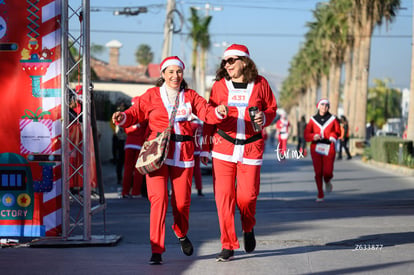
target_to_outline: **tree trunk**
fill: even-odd
[[[200,74],[201,68],[201,61],[200,63],[201,58],[201,54],[199,51],[197,54],[197,58],[196,73],[195,71],[196,77],[195,86],[194,86],[196,91],[200,94],[200,78],[201,72]]]
[[[346,117],[349,117],[350,111],[350,103],[351,105],[350,99],[351,93],[350,91],[352,79],[352,51],[351,46],[347,46],[346,49],[344,57],[344,68],[345,74],[343,96],[343,112]]]
[[[333,84],[335,81],[335,66],[333,62],[331,61],[329,69],[329,73],[328,88],[327,98],[330,100],[331,100],[332,94],[333,88],[334,90]]]
[[[319,97],[318,95],[317,98],[327,98],[328,96],[328,81],[329,83],[328,76],[326,74],[322,74],[321,77],[321,81],[320,79],[321,85],[320,84],[321,89],[321,93]]]
[[[361,41],[360,32],[358,27],[356,24],[353,28],[354,38],[354,45],[352,53],[352,71],[351,76],[352,74],[349,93],[349,121],[348,119],[349,125],[350,135],[355,135],[356,129],[355,124],[356,126],[356,113],[357,87],[359,87],[358,83],[360,80],[360,72],[361,70],[359,66],[360,50],[360,45]]]
[[[333,68],[334,72],[334,80],[331,86],[332,88],[330,91],[330,98],[329,96],[330,104],[330,112],[335,115],[338,115],[339,98],[340,94],[340,89],[341,71],[341,67],[339,63],[335,63]]]
[[[196,89],[197,89],[197,76],[196,72],[198,64],[198,50],[197,43],[194,39],[193,43],[192,58],[192,65],[191,69],[192,77],[191,88]]]
[[[316,80],[312,80],[310,84],[310,107],[311,113],[314,110],[318,100],[317,97],[317,82]]]
[[[202,96],[205,98],[206,98],[206,87],[205,83],[206,59],[206,49],[201,48],[200,66],[199,85],[199,89],[197,92]]]
[[[413,84],[414,78],[413,73],[412,71],[410,82],[411,80],[410,88],[409,109],[407,127],[407,139],[413,140],[414,142],[414,89]],[[414,64],[412,64],[412,69],[414,66]]]
[[[313,110],[311,102],[311,89],[309,88],[307,88],[305,96],[306,100],[306,116],[309,117],[312,115],[312,110]]]
[[[359,68],[361,69],[361,78],[360,85],[357,91],[357,98],[355,102],[356,106],[356,114],[357,118],[355,123],[356,129],[355,136],[365,139],[366,135],[366,118],[368,86],[369,78],[370,53],[371,45],[371,37],[373,28],[373,24],[370,20],[366,20],[368,21],[362,25],[363,27],[361,43],[360,64]]]

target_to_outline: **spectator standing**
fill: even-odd
[[[341,134],[339,138],[340,144],[338,155],[338,160],[342,160],[342,149],[344,149],[348,160],[352,159],[348,146],[349,138],[349,125],[347,119],[344,115],[342,115],[340,121]]]
[[[366,129],[366,143],[369,147],[370,145],[370,140],[372,136],[373,138],[376,134],[376,130],[375,121],[373,120],[372,119]]]
[[[300,152],[305,156],[307,155],[306,142],[304,135],[305,129],[307,124],[306,121],[305,115],[302,115],[301,119],[298,121],[297,126],[297,132],[298,130],[297,137],[298,141],[297,146],[297,151]]]

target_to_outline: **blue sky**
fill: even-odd
[[[244,44],[248,47],[252,58],[258,67],[261,74],[265,75],[274,86],[278,86],[283,78],[287,76],[290,62],[304,40],[304,35],[307,31],[306,23],[314,20],[312,16],[312,11],[320,1],[312,0],[264,0],[248,1],[244,0],[196,1],[176,1],[177,9],[185,18],[181,33],[174,35],[173,40],[172,55],[179,55],[188,66],[191,62],[191,41],[188,37],[190,27],[189,18],[191,6],[200,7],[199,16],[206,15],[205,4],[208,3],[221,11],[209,10],[208,13],[213,16],[210,28],[212,46],[209,53],[208,68],[213,75],[226,45],[234,43]],[[120,60],[121,65],[136,65],[134,54],[139,45],[147,43],[155,54],[154,63],[160,62],[163,39],[163,26],[166,14],[166,6],[167,0],[160,1],[102,0],[91,0],[90,4],[94,11],[91,12],[91,43],[103,45],[114,39],[119,40],[122,44]],[[412,20],[412,1],[402,0],[402,8],[392,24],[376,27],[372,43],[370,73],[371,85],[373,78],[383,79],[388,78],[392,80],[392,86],[399,88],[409,88],[411,60]],[[136,8],[140,6],[148,7],[148,11],[137,16],[113,15],[114,10],[126,7]],[[103,60],[108,61],[108,50],[97,57]]]

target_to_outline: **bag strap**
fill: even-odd
[[[174,107],[173,108],[169,122],[169,126],[168,127],[172,129],[176,114],[179,104],[179,100],[180,94],[181,91],[180,90],[177,94]]]

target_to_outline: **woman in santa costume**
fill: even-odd
[[[125,127],[148,120],[149,129],[148,140],[152,140],[169,126],[169,118],[178,96],[179,103],[174,122],[172,135],[167,158],[161,168],[146,175],[148,198],[150,202],[150,238],[152,253],[149,264],[163,264],[161,255],[165,250],[165,221],[168,204],[168,179],[170,179],[172,191],[171,196],[171,202],[174,221],[172,228],[180,243],[183,253],[188,256],[192,255],[193,247],[187,235],[189,224],[189,212],[194,161],[194,144],[190,119],[193,113],[203,121],[213,124],[221,122],[227,115],[227,107],[223,105],[215,107],[208,104],[196,91],[189,89],[183,77],[184,64],[177,56],[165,58],[160,66],[161,76],[155,87],[149,89],[139,97],[138,103],[124,112],[117,112],[112,115],[113,122]]]
[[[316,115],[312,116],[305,129],[304,137],[307,142],[312,142],[310,147],[315,175],[315,180],[318,192],[316,202],[322,202],[324,198],[323,181],[325,182],[325,189],[327,193],[331,192],[333,187],[331,181],[333,177],[334,162],[336,153],[335,148],[335,144],[340,134],[340,126],[336,117],[329,113],[329,100],[324,98],[318,102],[317,107],[318,111]]]
[[[247,47],[243,45],[233,44],[225,50],[220,68],[217,70],[215,82],[211,91],[209,102],[214,106],[221,104],[228,105],[228,118],[220,124],[214,125],[204,124],[203,131],[204,135],[203,140],[202,162],[206,165],[211,152],[213,160],[213,178],[214,190],[220,226],[222,251],[216,258],[217,261],[228,261],[233,258],[234,250],[240,248],[235,228],[235,210],[236,204],[240,211],[244,242],[244,248],[247,253],[254,251],[256,244],[254,232],[256,207],[256,203],[259,192],[260,180],[260,171],[264,149],[264,141],[262,135],[262,128],[270,124],[276,116],[276,99],[266,79],[258,74],[256,66],[250,57]],[[251,118],[248,111],[253,107],[257,108],[257,113]],[[253,122],[259,126],[256,132],[253,126]]]
[[[145,122],[135,124],[125,129],[127,136],[125,143],[125,158],[124,165],[123,184],[121,196],[122,198],[126,198],[138,196],[141,194],[141,187],[143,182],[144,176],[139,173],[135,167],[142,145],[146,138],[147,125],[148,125],[147,121],[143,121]],[[132,100],[131,105],[138,104],[138,97],[134,97]]]
[[[288,137],[289,135],[289,130],[290,124],[287,118],[287,116],[285,112],[283,112],[282,111],[280,119],[276,122],[275,128],[276,126],[276,135],[278,136],[278,140],[280,148],[280,152],[281,152],[283,156],[286,156]]]

